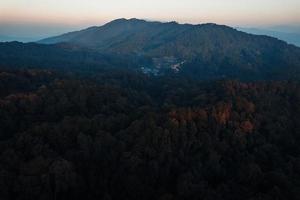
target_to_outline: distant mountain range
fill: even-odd
[[[223,78],[230,79],[234,78],[250,80],[257,79],[298,79],[300,76],[300,49],[283,41],[267,36],[254,35],[243,32],[227,26],[212,24],[202,24],[198,25],[184,24],[179,24],[175,22],[164,23],[158,22],[152,22],[136,19],[118,19],[99,27],[92,27],[80,31],[72,32],[38,41],[39,44],[13,44],[7,43],[0,45],[0,55],[3,54],[7,64],[9,61],[6,54],[10,54],[10,60],[22,60],[23,65],[30,56],[30,64],[33,67],[35,59],[40,61],[38,65],[43,65],[41,57],[45,58],[49,64],[57,66],[59,60],[64,61],[70,57],[69,67],[76,63],[81,63],[82,68],[86,65],[101,65],[104,57],[107,66],[113,61],[115,66],[125,66],[140,70],[145,73],[149,74],[160,75],[171,73],[195,77],[201,79],[218,79]],[[51,56],[46,55],[50,45],[51,47]],[[18,50],[11,46],[14,46],[19,46]],[[75,51],[77,56],[73,56]]]
[[[238,30],[249,33],[259,35],[266,35],[274,37],[282,40],[287,42],[287,43],[296,45],[296,46],[300,47],[300,31],[298,32],[287,32],[279,31],[269,30],[254,28],[237,28]]]
[[[0,35],[0,42],[7,42],[16,41],[31,42],[35,41],[35,39],[34,38],[26,37],[10,36],[4,35]]]

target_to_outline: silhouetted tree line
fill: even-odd
[[[198,199],[212,200],[257,199],[300,199],[300,82],[283,81],[279,82],[258,82],[218,81],[202,82],[180,77],[151,77],[128,71],[103,71],[90,76],[64,75],[48,70],[0,70],[0,200],[50,200],[83,199],[126,200],[157,199],[161,200]]]

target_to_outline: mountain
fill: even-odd
[[[176,72],[180,71],[203,78],[209,77],[238,78],[253,79],[253,77],[260,79],[279,79],[283,77],[294,77],[299,75],[300,63],[300,49],[287,43],[272,37],[255,35],[245,33],[224,25],[208,24],[193,25],[189,24],[179,24],[175,22],[164,23],[158,22],[152,22],[136,19],[118,19],[99,27],[92,27],[84,30],[73,32],[39,41],[39,43],[46,44],[53,44],[63,42],[67,42],[86,47],[102,52],[108,52],[116,54],[125,54],[148,58],[149,62],[142,66],[147,69],[172,69]]]
[[[171,73],[199,79],[228,79],[257,80],[300,79],[300,48],[272,37],[248,34],[224,25],[208,24],[193,25],[187,24],[152,22],[136,19],[118,19],[99,27],[94,27],[42,40],[37,43],[5,43],[0,45],[0,65],[12,65],[17,62],[22,65],[37,66],[55,66],[74,67],[83,69],[92,67],[99,68],[112,66],[122,68],[127,67],[147,74],[164,75]]]
[[[294,32],[286,32],[270,30],[261,29],[253,28],[237,28],[238,30],[253,34],[260,35],[266,35],[274,37],[282,40],[287,42],[287,43],[296,45],[296,46],[300,47],[300,33]]]

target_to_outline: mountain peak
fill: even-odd
[[[130,23],[140,23],[142,22],[143,23],[148,21],[140,19],[134,18],[127,19],[125,18],[118,18],[120,19],[116,19],[112,21],[107,23],[108,24],[115,24]]]
[[[134,22],[146,22],[146,20],[134,18],[131,18],[127,21]]]
[[[104,25],[114,24],[117,24],[127,22],[127,19],[123,18],[118,18],[120,19],[116,19],[109,22]]]

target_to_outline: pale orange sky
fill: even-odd
[[[139,18],[166,21],[176,21],[184,23],[198,23],[213,22],[221,24],[235,25],[265,25],[288,24],[300,24],[300,0],[183,0],[179,1],[171,0],[110,0],[106,1],[100,0],[1,0],[0,5],[0,22],[7,22],[57,23],[74,25],[75,24],[100,24],[116,18]]]
[[[46,37],[60,34],[93,26],[99,26],[112,20],[119,18],[136,18],[159,21],[176,21],[180,23],[188,23],[197,24],[210,22],[220,24],[224,24],[235,27],[269,27],[279,25],[286,25],[300,27],[300,0],[106,0],[108,1],[100,0],[0,0],[0,35],[8,36],[29,37],[25,41],[37,40]]]

